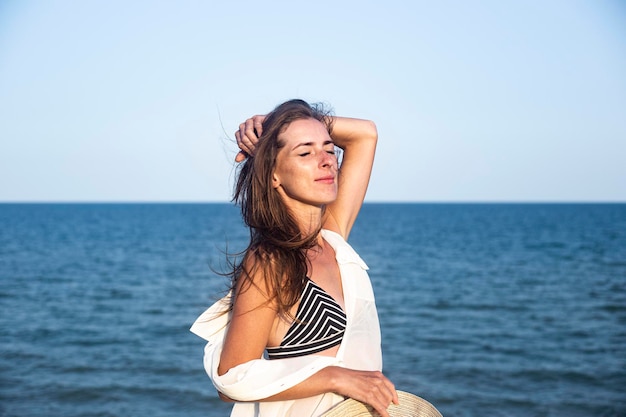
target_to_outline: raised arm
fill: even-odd
[[[360,210],[368,187],[374,159],[378,136],[376,126],[373,121],[351,118],[335,117],[331,136],[336,145],[343,150],[343,159],[338,178],[338,196],[335,202],[328,206],[324,223],[324,228],[337,232],[347,240],[349,234]]]
[[[338,195],[336,201],[328,205],[323,225],[324,228],[337,232],[347,240],[361,207],[368,187],[374,159],[378,137],[376,125],[372,121],[354,118],[338,117],[333,117],[333,128],[331,136],[336,145],[343,150],[343,158],[338,179]],[[246,155],[252,155],[262,130],[263,115],[257,115],[245,121],[234,134],[241,152],[236,156],[236,161],[240,162],[245,159]]]

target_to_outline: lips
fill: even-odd
[[[335,177],[331,175],[329,176],[325,176],[317,179],[314,181],[328,184],[333,184],[335,179]]]

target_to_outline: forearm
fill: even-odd
[[[330,386],[329,381],[334,379],[329,375],[333,374],[329,368],[325,368],[320,371],[301,383],[275,395],[259,400],[263,402],[268,401],[280,401],[297,400],[301,398],[313,397],[320,394],[324,394],[328,392],[334,392]],[[229,402],[234,402],[236,401],[219,391],[219,396],[222,401]]]
[[[336,383],[338,371],[340,372],[341,368],[333,366],[329,366],[320,370],[307,379],[292,387],[286,390],[266,398],[257,400],[262,402],[275,401],[282,401],[293,400],[310,397],[330,392],[335,392],[336,388]],[[226,402],[234,402],[237,401],[220,392],[218,392],[220,399]]]
[[[284,401],[301,399],[327,393],[333,393],[368,403],[383,416],[388,417],[386,409],[390,403],[398,403],[397,395],[394,385],[379,371],[360,371],[334,366],[329,366],[320,370],[302,382],[277,394],[265,398],[259,401]],[[224,401],[229,399],[221,396]]]
[[[378,137],[376,125],[372,121],[359,119],[335,117],[331,137],[337,146],[343,149],[343,154],[339,172],[338,195],[335,201],[327,206],[327,216],[323,227],[338,232],[347,240],[367,191],[374,160]]]
[[[337,374],[343,369],[335,366],[330,366],[320,370],[304,381],[284,391],[270,397],[266,398],[260,401],[282,401],[300,399],[330,392],[337,392]]]
[[[337,146],[345,150],[354,145],[364,145],[375,146],[378,136],[376,125],[373,121],[361,119],[341,117],[333,117],[333,123],[331,137]]]

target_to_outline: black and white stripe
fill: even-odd
[[[317,353],[340,344],[344,335],[346,324],[346,317],[345,313],[334,299],[312,281],[308,280],[296,313],[296,319],[289,329],[279,347],[267,349],[269,359],[287,358],[307,355]]]

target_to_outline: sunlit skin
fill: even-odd
[[[315,233],[322,227],[337,233],[347,240],[363,201],[369,180],[378,136],[374,123],[366,120],[334,117],[332,135],[329,134],[324,124],[314,119],[300,119],[292,122],[277,136],[281,147],[277,155],[271,184],[294,216],[303,235]],[[229,329],[226,335],[217,374],[222,375],[235,366],[262,356],[265,348],[280,345],[292,321],[276,315],[276,308],[265,288],[263,277],[255,275],[251,277],[254,284],[245,291],[237,289]],[[387,405],[399,402],[393,385],[380,371],[362,371],[333,366],[322,369],[304,381],[262,401],[282,401],[309,397],[329,392],[357,399],[371,405],[384,417],[388,417]],[[332,247],[318,234],[318,245],[307,252],[308,266],[307,275],[345,309],[340,272]],[[254,156],[256,144],[262,134],[262,122],[266,116],[256,115],[242,123],[235,135],[240,151],[235,160],[240,162],[249,156]],[[343,150],[342,167],[339,172],[335,145]],[[340,346],[336,346],[318,354],[335,356]],[[249,271],[257,260],[251,256],[246,267]],[[230,400],[221,394],[224,400]]]
[[[334,143],[323,124],[315,119],[304,119],[294,121],[279,136],[279,140],[283,146],[277,156],[276,168],[273,175],[273,185],[287,206],[305,225],[314,219],[319,225],[319,209],[324,205],[334,202],[337,197],[337,177],[338,169]]]

